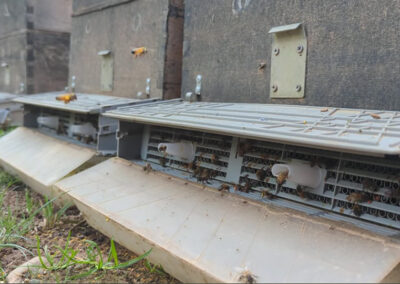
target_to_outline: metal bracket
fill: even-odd
[[[146,84],[145,93],[141,92],[142,91],[137,92],[137,98],[140,99],[145,99],[150,98],[151,84],[150,86],[151,80],[151,78],[147,78],[146,80]]]
[[[201,87],[202,79],[202,75],[197,75],[196,79],[196,83],[195,94],[199,96],[201,95]]]
[[[146,81],[146,87],[145,91],[147,98],[150,98],[150,92],[151,88],[150,85],[151,82],[151,78],[147,78]]]
[[[101,68],[101,90],[104,91],[112,91],[113,87],[113,72],[114,74],[113,67],[113,59],[112,55],[111,50],[102,50],[97,53],[98,55],[102,57]]]
[[[271,98],[304,98],[307,51],[307,41],[305,31],[303,26],[300,22],[295,24],[273,27],[268,33],[273,34],[273,38],[271,60],[271,70],[270,93]]]
[[[202,74],[201,76],[200,74],[196,76],[196,84],[194,94],[193,92],[189,92],[185,93],[185,97],[184,98],[185,100],[190,102],[199,101],[201,100],[201,90],[202,78]]]
[[[70,92],[73,93],[75,92],[76,82],[75,84],[76,78],[76,77],[74,74],[71,78],[70,88]]]
[[[25,85],[22,81],[19,86],[19,93],[22,94],[25,92]]]

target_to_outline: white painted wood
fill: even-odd
[[[165,270],[180,280],[186,282],[237,282],[241,271],[247,269],[257,277],[257,282],[379,282],[400,262],[400,243],[347,224],[331,221],[292,210],[261,204],[226,193],[222,194],[218,191],[155,171],[147,173],[139,166],[118,158],[113,158],[55,184],[55,190],[65,192],[72,198],[92,226],[138,254],[154,247],[149,259],[163,266]]]
[[[10,172],[19,176],[23,181],[41,194],[51,196],[50,186],[74,170],[93,157],[95,153],[93,150],[77,146],[45,135],[33,130],[23,127],[19,127],[8,134],[0,138],[0,165]]]

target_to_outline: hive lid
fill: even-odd
[[[286,105],[229,103],[185,102],[178,100],[174,100],[137,106],[123,107],[107,112],[105,116],[136,122],[203,131],[290,144],[371,155],[400,155],[400,112],[357,109],[334,108]]]
[[[76,93],[77,99],[68,103],[61,101],[56,100],[56,97],[67,92],[64,91],[62,92],[52,92],[26,96],[14,99],[15,102],[26,104],[51,108],[70,111],[84,113],[98,113],[102,112],[106,108],[116,106],[120,106],[127,105],[135,103],[142,103],[156,100],[154,99],[143,100],[117,97],[113,96],[109,96],[94,94],[90,94]]]
[[[19,127],[1,138],[0,139],[0,166],[9,172],[17,176],[28,185],[35,190],[44,195],[51,196],[51,186],[71,172],[76,169],[89,160],[95,155],[95,151],[47,136],[34,130],[23,127]]]
[[[0,103],[4,103],[9,102],[15,98],[17,98],[17,95],[12,94],[8,93],[4,93],[0,92]]]

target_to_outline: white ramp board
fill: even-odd
[[[45,135],[33,130],[23,127],[19,127],[8,134],[0,138],[0,165],[9,172],[18,176],[28,185],[41,194],[51,197],[53,194],[51,191],[51,185],[64,177],[94,156],[95,152],[92,150],[77,146]]]
[[[165,270],[183,282],[238,282],[241,275],[246,271],[252,274],[257,282],[380,282],[392,272],[400,260],[400,242],[380,236],[350,225],[309,216],[299,212],[256,203],[230,194],[221,192],[155,171],[148,173],[141,167],[123,159],[113,158],[54,184],[56,189],[67,193],[74,201],[92,226],[136,253],[143,253],[153,246],[153,250],[149,257],[151,261],[162,265]]]

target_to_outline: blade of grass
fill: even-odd
[[[111,239],[110,252],[111,255],[114,261],[114,265],[117,266],[119,265],[118,256],[116,250],[115,244],[113,239]]]
[[[38,236],[36,237],[37,239],[37,251],[39,259],[39,260],[41,264],[44,269],[49,269],[45,264],[42,258],[40,246],[40,240]]]
[[[140,261],[145,258],[151,253],[152,249],[150,249],[145,253],[129,261],[121,263],[113,268],[117,269],[122,269],[130,266]]]

